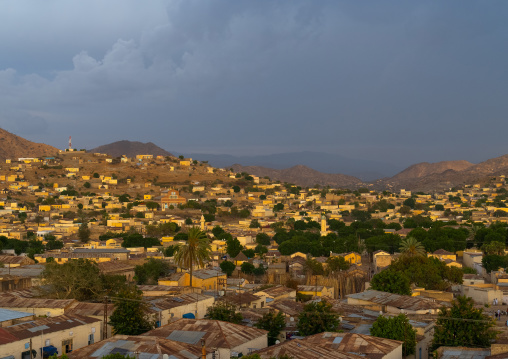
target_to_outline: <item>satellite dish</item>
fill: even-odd
[[[169,355],[167,354],[163,354],[163,359],[169,359]]]
[[[275,344],[280,344],[280,341],[278,340],[276,340]]]
[[[290,317],[290,322],[294,322],[294,317]]]

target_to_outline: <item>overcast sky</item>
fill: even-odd
[[[0,0],[0,127],[31,140],[65,148],[70,134],[75,148],[90,148],[123,139],[154,143],[170,151],[242,154],[262,154],[307,150],[337,153],[350,157],[408,164],[417,162],[462,159],[476,162],[508,153],[508,1],[370,1],[180,0],[86,0]]]

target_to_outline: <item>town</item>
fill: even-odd
[[[503,175],[430,194],[401,189],[393,192],[361,188],[353,190],[318,186],[307,188],[209,165],[191,158],[142,154],[132,157],[116,157],[69,148],[51,156],[6,159],[0,166],[0,284],[0,357],[16,359],[41,358],[304,358],[504,358],[508,356],[508,285],[506,243],[508,236],[508,183]]]

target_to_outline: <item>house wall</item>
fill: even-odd
[[[40,348],[44,346],[51,345],[57,348],[59,356],[65,352],[62,349],[62,341],[65,340],[72,339],[73,350],[87,346],[88,344],[89,335],[94,331],[94,341],[96,342],[100,340],[100,322],[94,322],[96,323],[86,324],[66,330],[59,331],[47,334],[42,331],[39,335],[32,338],[32,348],[37,351],[37,358],[40,358]],[[5,357],[11,355],[16,359],[22,359],[21,353],[29,349],[25,349],[25,344],[29,342],[29,338],[0,346],[0,357]],[[50,343],[46,343],[48,339]]]

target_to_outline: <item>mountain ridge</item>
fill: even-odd
[[[16,135],[0,128],[0,159],[4,160],[6,159],[26,157],[40,157],[46,155],[56,155],[60,150],[52,146],[46,144],[33,142]]]
[[[100,153],[105,153],[113,157],[120,157],[124,155],[128,157],[134,157],[137,155],[147,154],[156,156],[160,155],[165,156],[173,156],[171,153],[158,146],[151,142],[144,143],[137,141],[122,140],[93,148],[87,152]]]

